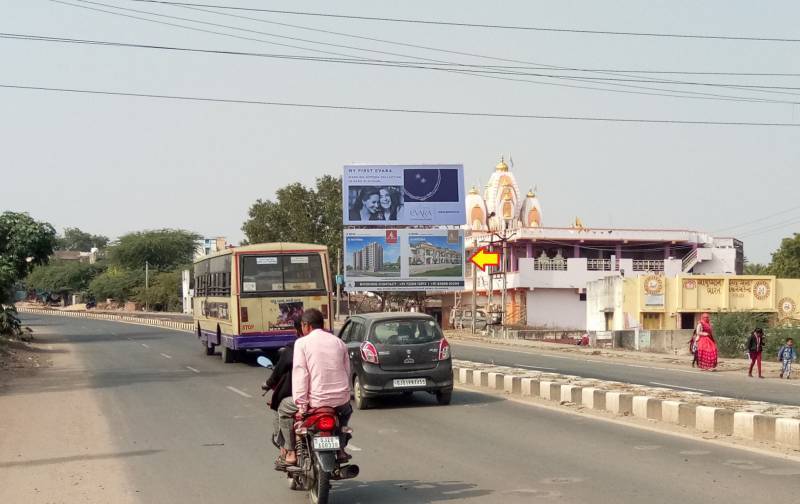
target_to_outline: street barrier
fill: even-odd
[[[78,311],[57,310],[48,308],[35,308],[19,306],[16,309],[21,313],[43,314],[75,318],[79,318],[110,321],[167,328],[187,332],[194,332],[194,323],[154,319],[124,315]]]

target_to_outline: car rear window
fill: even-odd
[[[434,320],[420,319],[418,320],[404,320],[388,321],[376,323],[373,327],[372,336],[372,340],[380,344],[387,345],[408,345],[430,343],[440,340],[442,337],[441,331]]]

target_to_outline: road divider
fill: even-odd
[[[521,368],[513,368],[466,361],[454,360],[454,379],[455,383],[513,396],[542,399],[562,405],[632,417],[650,421],[652,425],[667,424],[686,427],[702,433],[738,438],[800,450],[800,407],[779,405],[708,396],[691,391],[657,388],[569,376]]]
[[[17,305],[17,310],[21,313],[28,313],[52,315],[75,318],[103,320],[166,328],[176,330],[188,332],[194,332],[194,324],[189,322],[183,322],[142,317],[126,315],[121,315],[105,313],[97,313],[89,311],[78,311],[60,310],[49,308],[35,308],[28,306]]]

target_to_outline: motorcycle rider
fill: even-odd
[[[304,335],[295,342],[293,358],[292,383],[293,402],[286,400],[282,401],[279,410],[279,419],[282,429],[287,428],[291,430],[296,415],[301,418],[308,410],[323,407],[330,407],[336,410],[341,426],[346,426],[352,413],[350,402],[350,363],[346,345],[336,336],[323,330],[324,324],[324,316],[319,310],[309,309],[301,316],[301,329]],[[288,465],[295,465],[298,461],[293,441],[284,461]],[[352,457],[344,451],[347,436],[342,436],[340,450],[337,458],[344,463]]]
[[[275,412],[273,440],[273,444],[280,449],[280,455],[276,463],[276,469],[282,470],[286,465],[285,458],[289,449],[293,448],[292,440],[293,436],[290,429],[283,430],[280,426],[278,412],[280,404],[285,400],[292,402],[292,376],[294,341],[280,350],[280,357],[267,381],[262,385],[262,389],[273,391],[269,403],[270,408]],[[293,323],[298,338],[302,337],[301,324],[299,318]]]

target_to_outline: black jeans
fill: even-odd
[[[337,415],[339,419],[340,427],[344,427],[348,425],[349,420],[353,412],[351,404],[349,402],[335,408]],[[346,447],[350,435],[340,434],[340,439],[342,448]]]

